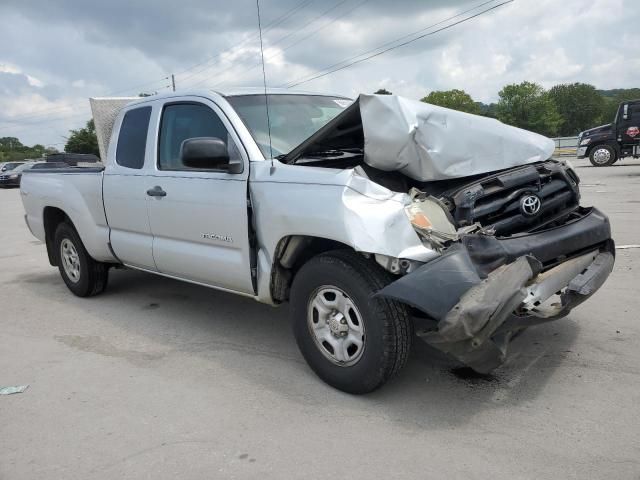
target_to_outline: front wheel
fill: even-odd
[[[309,365],[320,378],[333,387],[349,393],[361,394],[370,392],[380,387],[398,372],[406,363],[413,337],[413,327],[406,308],[401,303],[372,296],[391,281],[391,276],[377,265],[354,252],[340,250],[319,255],[303,265],[293,281],[290,298],[294,333],[301,352]]]
[[[590,153],[589,158],[592,165],[598,167],[611,166],[617,159],[617,154],[615,150],[611,146],[607,145],[599,145],[594,147]]]
[[[108,279],[108,265],[95,261],[87,252],[76,230],[69,223],[61,223],[56,230],[54,238],[54,247],[57,258],[57,264],[61,275],[69,290],[77,296],[84,297],[92,296],[102,292],[106,287]]]

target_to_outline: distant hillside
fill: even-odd
[[[640,99],[640,88],[630,88],[628,89],[620,89],[600,90],[596,90],[601,96],[608,98],[616,98],[614,99],[623,98],[626,100],[635,99]]]

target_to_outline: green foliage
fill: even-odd
[[[93,119],[90,119],[87,123],[85,128],[75,130],[71,130],[70,135],[65,146],[65,151],[70,153],[93,154],[97,156],[100,156],[95,129],[95,125]]]
[[[46,149],[43,145],[37,144],[31,147],[22,144],[18,138],[14,137],[2,137],[0,140],[0,162],[15,161],[21,161],[27,159],[36,159],[41,158],[43,154],[50,153],[51,149]]]
[[[597,91],[594,86],[582,83],[574,83],[572,84],[560,84],[553,87],[549,90],[548,95],[553,101],[563,121],[558,132],[560,136],[572,136],[577,134],[582,131],[602,123],[603,110],[605,106],[605,99]]]
[[[492,118],[496,118],[497,117],[496,110],[497,104],[495,103],[485,104],[481,102],[475,102],[478,106],[480,115]]]
[[[392,95],[392,92],[389,91],[384,88],[381,88],[374,92],[374,94],[383,95]]]
[[[604,97],[605,101],[603,108],[601,123],[609,123],[613,122],[620,103],[627,101],[640,99],[640,88],[632,88],[629,89],[598,90],[598,93]]]
[[[481,114],[480,106],[472,98],[472,97],[463,90],[455,89],[444,91],[433,91],[425,97],[421,99],[421,101],[435,105],[456,110],[474,114]]]
[[[519,84],[506,85],[499,93],[499,99],[496,109],[497,118],[503,122],[511,125],[549,136],[557,135],[563,120],[549,94],[540,85],[526,81]]]

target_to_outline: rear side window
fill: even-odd
[[[141,169],[144,164],[147,135],[151,111],[151,106],[129,110],[124,116],[119,133],[116,154],[116,164],[133,169]]]

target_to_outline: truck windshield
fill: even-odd
[[[343,97],[337,97],[313,95],[269,94],[268,98],[269,106],[269,118],[271,130],[271,140],[273,156],[278,156],[289,152],[344,110],[352,101]],[[264,95],[242,95],[226,97],[228,101],[234,108],[243,121],[266,158],[270,158],[269,135]]]

